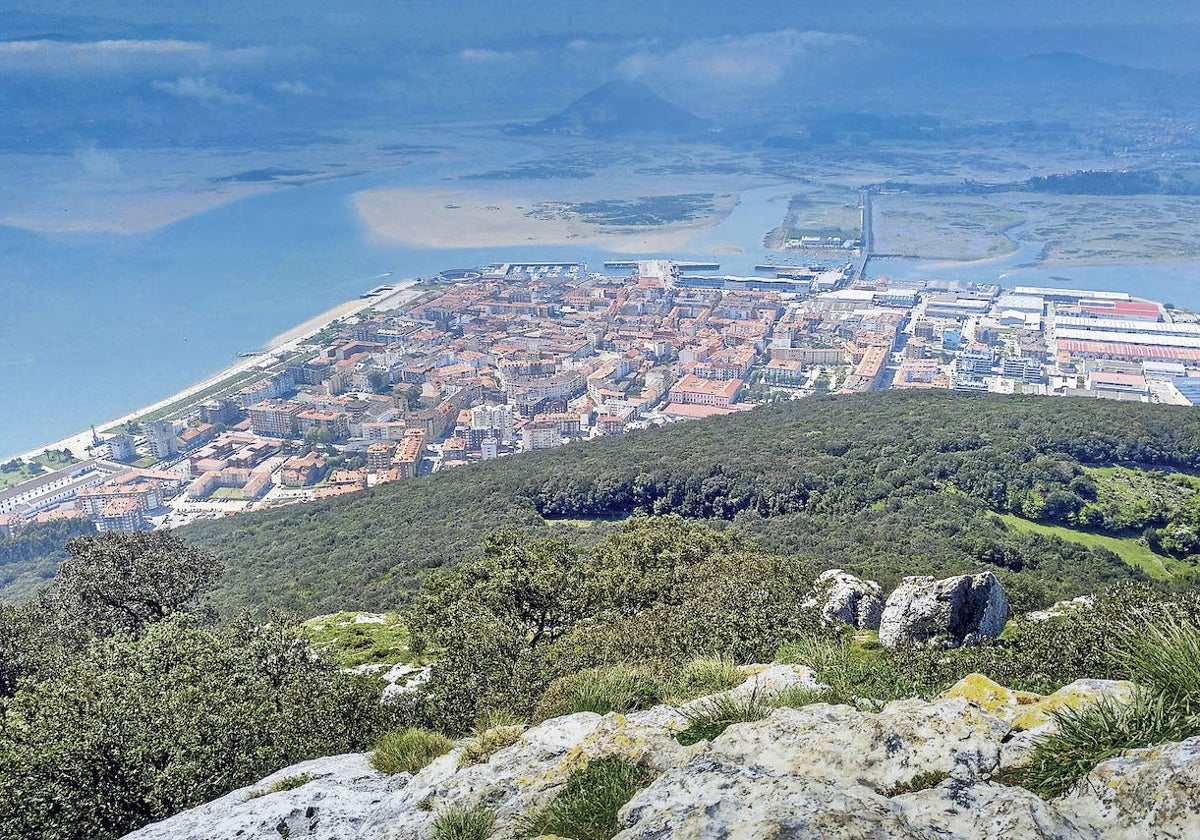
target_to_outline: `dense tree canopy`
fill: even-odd
[[[483,712],[500,707],[526,716],[552,680],[593,664],[626,660],[674,662],[707,652],[745,658],[770,657],[781,641],[796,633],[805,613],[799,606],[815,578],[811,566],[767,554],[734,534],[724,534],[678,517],[636,517],[587,551],[558,538],[527,540],[511,529],[488,536],[482,554],[430,576],[409,610],[413,638],[439,652],[427,698],[428,714],[440,727],[461,731]]]
[[[1088,465],[1119,464],[1196,472],[1200,467],[1200,416],[1186,408],[1095,401],[974,395],[885,392],[870,395],[816,397],[733,416],[647,430],[456,469],[410,481],[388,484],[349,497],[187,526],[182,538],[213,551],[228,567],[215,596],[224,605],[270,604],[312,613],[348,608],[388,608],[409,598],[427,569],[456,561],[479,549],[487,532],[514,526],[540,537],[563,535],[578,543],[601,538],[611,529],[606,523],[637,513],[672,513],[721,525],[732,521],[772,552],[799,551],[804,560],[874,572],[866,563],[887,554],[884,575],[923,573],[993,562],[1048,596],[1071,590],[1088,592],[1098,580],[1138,574],[1096,551],[1045,539],[1040,542],[974,521],[992,510],[1091,528],[1097,524],[1079,518],[1096,504]],[[562,519],[594,522],[588,530],[557,525]],[[802,544],[790,536],[794,530],[812,537]],[[877,515],[887,522],[886,530],[872,524]],[[866,526],[871,539],[857,537]]]
[[[139,826],[208,800],[302,759],[368,747],[389,722],[392,711],[381,705],[376,682],[343,674],[317,656],[293,625],[277,619],[261,625],[241,617],[220,624],[196,603],[221,566],[210,554],[184,545],[174,535],[159,533],[81,539],[70,543],[71,555],[54,586],[23,606],[0,608],[0,840],[93,840],[118,837]]]

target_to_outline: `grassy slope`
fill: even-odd
[[[1190,569],[1190,565],[1176,559],[1155,554],[1148,547],[1134,539],[1116,537],[1059,526],[1036,523],[1011,514],[1004,514],[999,517],[1008,525],[1018,530],[1055,537],[1092,548],[1102,548],[1114,553],[1130,566],[1141,570],[1155,579],[1166,580],[1183,571]]]

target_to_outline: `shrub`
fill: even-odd
[[[724,732],[728,726],[737,723],[759,720],[767,716],[771,710],[771,706],[759,700],[755,694],[743,697],[734,697],[727,695],[719,695],[700,702],[683,713],[688,722],[687,728],[676,734],[676,738],[681,745],[688,746],[703,740],[711,740]]]
[[[534,718],[539,721],[563,715],[587,711],[603,714],[610,712],[625,712],[648,708],[659,702],[665,693],[663,681],[645,667],[620,664],[606,667],[586,669],[553,681],[535,708]]]
[[[24,684],[5,704],[0,719],[0,837],[36,837],[48,840],[106,840],[223,795],[301,760],[364,750],[395,724],[373,681],[347,675],[314,658],[308,643],[283,624],[257,626],[242,618],[217,627],[178,614],[148,627],[142,638],[112,638],[75,652],[77,659],[51,680]]]
[[[735,661],[725,656],[695,658],[685,665],[675,677],[673,691],[680,699],[685,700],[725,691],[743,683],[748,678]]]
[[[448,809],[437,816],[433,824],[431,840],[484,840],[492,834],[495,820],[493,813],[483,806],[476,806],[471,808],[459,807]]]
[[[518,837],[531,838],[546,834],[558,835],[579,840],[610,840],[620,829],[617,820],[617,813],[639,789],[649,784],[653,777],[648,769],[619,756],[611,755],[591,760],[585,767],[572,771],[561,791],[544,807],[522,820],[518,830]]]
[[[1128,749],[1184,739],[1200,733],[1200,721],[1180,713],[1165,696],[1139,691],[1128,704],[1106,698],[1080,709],[1064,708],[1054,713],[1055,730],[1037,740],[1031,761],[1021,774],[1024,785],[1045,798],[1055,797],[1065,792],[1099,763]]]
[[[452,740],[439,733],[419,728],[405,727],[391,731],[382,737],[370,758],[371,765],[377,770],[390,775],[402,772],[417,773],[434,759],[450,751],[454,745]]]

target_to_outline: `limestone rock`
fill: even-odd
[[[1036,795],[1021,788],[986,782],[951,779],[929,789],[896,797],[892,801],[901,808],[908,823],[924,832],[922,836],[968,840],[992,840],[996,838],[1010,838],[1024,840],[1100,840],[1100,836],[1092,831],[1079,828]]]
[[[991,571],[936,580],[931,577],[907,577],[887,600],[880,623],[880,641],[885,647],[894,648],[907,643],[918,643],[952,647],[977,643],[983,639],[999,636],[1010,614],[1010,608],[999,582]]]
[[[1047,697],[1016,693],[975,674],[935,701],[913,699],[891,702],[876,713],[828,703],[773,710],[766,718],[732,725],[711,740],[684,747],[674,737],[688,722],[682,711],[666,705],[627,714],[580,713],[549,720],[525,730],[516,742],[475,765],[464,764],[461,747],[436,759],[418,773],[386,776],[371,769],[366,755],[341,756],[300,763],[214,801],[128,835],[128,840],[277,840],[282,836],[312,840],[427,840],[437,815],[449,808],[485,806],[495,815],[496,840],[517,836],[520,818],[548,803],[575,769],[598,757],[616,754],[647,765],[656,777],[620,810],[622,840],[782,837],[817,840],[1133,840],[1200,838],[1200,739],[1131,752],[1103,763],[1066,796],[1048,803],[1026,790],[993,782],[994,774],[1051,722],[1023,731],[1013,725],[1023,714],[1051,701],[1067,704],[1128,692],[1128,684],[1084,680]],[[729,693],[761,695],[816,683],[807,668],[773,666],[748,666],[749,680]],[[277,782],[312,777],[290,790],[270,790]]]
[[[1045,610],[1031,611],[1024,616],[1025,620],[1034,622],[1047,621],[1069,615],[1081,610],[1088,610],[1094,606],[1095,598],[1091,595],[1084,595],[1073,599],[1057,602]]]
[[[1200,736],[1182,742],[1129,751],[1122,756],[1102,762],[1067,794],[1055,802],[1059,812],[1079,826],[1091,829],[1106,840],[1153,840],[1157,838],[1200,838],[1200,749]]]
[[[798,665],[748,665],[741,670],[749,675],[745,681],[732,689],[683,703],[680,708],[684,712],[704,707],[721,698],[746,699],[752,696],[760,700],[768,700],[792,689],[821,689],[826,687],[816,679],[814,671],[806,666]]]
[[[549,720],[526,731],[516,743],[498,751],[483,763],[466,767],[459,767],[456,750],[436,760],[411,778],[407,785],[377,805],[364,827],[362,837],[395,840],[425,840],[437,813],[449,807],[485,804],[492,809],[499,824],[509,824],[544,803],[564,782],[572,769],[585,761],[582,746],[602,721],[601,715],[586,712]]]
[[[1104,699],[1108,699],[1123,703],[1131,702],[1135,689],[1133,682],[1108,680],[1080,679],[1067,685],[1044,697],[1036,703],[1025,708],[1022,713],[1012,718],[1012,722],[1018,729],[1030,729],[1044,724],[1050,721],[1053,712],[1065,708],[1078,709]]]
[[[880,713],[865,713],[849,706],[814,704],[798,709],[778,709],[762,721],[732,725],[710,745],[708,754],[726,764],[759,767],[779,774],[793,774],[845,784],[849,780],[882,791],[911,780],[917,773],[939,771],[960,779],[979,779],[991,773],[999,766],[1002,741],[1011,727],[961,698],[930,703],[915,699],[889,702]]]
[[[357,837],[377,805],[407,781],[407,776],[389,777],[371,768],[365,755],[355,754],[324,758],[303,762],[281,770],[250,786],[239,789],[211,802],[140,829],[126,836],[125,840],[170,840],[212,838],[237,838],[244,840],[276,840],[282,836],[312,840]],[[270,792],[271,786],[285,779],[295,780],[305,775],[312,776],[311,780],[293,789]]]
[[[1015,691],[1000,685],[980,674],[969,674],[942,694],[942,698],[962,698],[970,701],[1021,730],[1031,729],[1047,723],[1054,711],[1064,708],[1080,708],[1105,698],[1127,703],[1133,697],[1134,687],[1132,682],[1122,681],[1081,679],[1059,689],[1050,695],[1044,696],[1029,692]]]
[[[862,580],[840,569],[832,569],[822,573],[816,580],[813,589],[801,606],[808,608],[816,608],[820,610],[823,622],[827,624],[846,623],[858,629],[878,630],[884,605],[882,587],[873,580]]]
[[[864,787],[849,783],[841,785],[757,766],[741,766],[700,754],[688,764],[665,774],[637,794],[621,810],[618,820],[625,828],[614,840],[658,840],[665,838],[788,838],[803,840],[922,840],[926,837],[909,829],[899,809],[885,798]]]

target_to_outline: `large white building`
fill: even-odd
[[[516,413],[513,406],[505,404],[498,405],[480,405],[471,409],[471,428],[475,430],[490,431],[503,443],[511,442],[514,438],[514,432]]]

